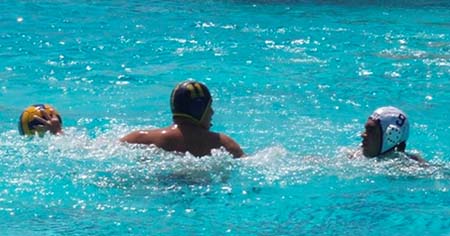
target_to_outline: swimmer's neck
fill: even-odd
[[[176,128],[192,128],[197,129],[210,130],[199,123],[190,119],[182,117],[174,117],[173,119],[173,123],[175,124],[171,125]]]

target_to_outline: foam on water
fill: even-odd
[[[239,160],[233,160],[230,155],[220,150],[214,151],[211,156],[197,158],[188,154],[182,155],[167,153],[156,148],[120,144],[115,138],[140,127],[132,127],[112,121],[114,128],[89,134],[85,129],[66,128],[63,136],[46,136],[42,138],[18,138],[16,130],[1,134],[2,171],[1,214],[9,221],[3,221],[10,233],[18,232],[29,233],[22,226],[35,232],[41,231],[58,233],[117,232],[125,224],[133,232],[156,232],[145,227],[131,226],[125,218],[136,220],[149,217],[162,220],[157,227],[169,227],[166,217],[171,218],[171,230],[177,223],[181,227],[191,221],[203,217],[208,204],[199,203],[197,199],[203,199],[219,206],[226,203],[237,213],[251,215],[263,209],[268,212],[273,211],[268,220],[275,214],[285,217],[277,207],[287,210],[291,204],[278,205],[299,198],[317,201],[310,209],[319,207],[324,196],[337,193],[333,189],[344,188],[365,195],[372,194],[364,186],[375,185],[379,191],[394,191],[379,187],[382,183],[399,188],[398,181],[406,185],[405,190],[414,193],[449,193],[448,184],[450,180],[450,165],[444,161],[431,162],[430,166],[424,167],[406,159],[400,160],[379,161],[362,158],[349,159],[346,150],[337,150],[333,156],[312,156],[291,152],[281,146],[268,147]],[[251,218],[241,216],[251,227],[241,228],[236,226],[226,229],[190,229],[194,232],[221,232],[229,230],[249,233],[263,230],[289,233],[290,227],[280,231],[270,227],[256,229],[254,223],[246,221]],[[300,213],[291,212],[290,218],[284,218],[286,222],[298,220],[303,221],[305,216],[318,217],[318,211]],[[337,194],[334,201],[343,202],[350,196]],[[105,214],[115,214],[115,221],[111,223]],[[107,230],[102,222],[108,222],[113,229]],[[71,219],[82,227],[78,228],[69,223]],[[307,227],[301,232],[317,232]],[[376,202],[386,204],[385,200],[377,198]],[[218,220],[222,218],[217,215],[210,219]],[[230,211],[221,216],[231,217]],[[94,215],[100,215],[100,219],[93,219]],[[306,196],[300,197],[301,191]],[[250,205],[256,210],[249,210]],[[178,220],[180,214],[185,216]],[[79,217],[86,219],[80,222]],[[36,219],[30,222],[27,218]],[[299,193],[297,188],[303,188]]]

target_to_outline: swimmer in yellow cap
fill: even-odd
[[[390,106],[386,107],[377,108],[368,119],[365,125],[365,131],[361,134],[362,140],[361,146],[363,155],[368,158],[379,157],[389,157],[398,152],[406,154],[410,158],[421,163],[426,161],[419,156],[411,154],[405,152],[406,146],[406,142],[409,136],[409,121],[407,115],[402,111],[395,107]]]
[[[20,116],[18,125],[19,133],[22,135],[32,136],[38,134],[36,135],[43,136],[47,132],[57,135],[62,134],[62,121],[61,117],[55,108],[47,104],[36,104],[28,107],[22,112]]]
[[[154,145],[167,151],[181,152],[183,153],[188,152],[195,156],[201,156],[210,155],[212,149],[216,149],[223,147],[235,158],[242,157],[244,154],[240,146],[231,138],[224,134],[213,132],[210,131],[212,116],[214,113],[211,106],[212,100],[209,90],[204,84],[194,81],[186,81],[179,84],[173,89],[170,100],[172,115],[173,113],[173,124],[168,127],[159,129],[135,131],[121,138],[121,141],[125,143]]]

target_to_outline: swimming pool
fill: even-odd
[[[5,235],[280,235],[448,235],[450,227],[450,163],[449,129],[450,79],[450,5],[444,1],[398,1],[389,4],[382,1],[287,1],[126,1],[99,2],[46,1],[5,1],[0,4],[0,232]],[[228,134],[241,144],[249,158],[234,161],[225,153],[218,151],[205,158],[181,157],[150,148],[131,149],[119,144],[117,139],[132,130],[170,125],[169,94],[175,84],[189,78],[205,82],[210,89],[214,100],[213,130]],[[410,162],[359,160],[348,160],[344,150],[357,148],[366,118],[378,106],[395,105],[407,112],[411,121],[411,133],[407,149],[418,152],[432,164],[426,169]],[[18,136],[17,123],[21,110],[33,103],[49,103],[57,108],[64,120],[65,136],[28,139]]]

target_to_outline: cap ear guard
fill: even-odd
[[[401,131],[399,127],[394,125],[390,124],[386,129],[385,133],[384,133],[386,146],[395,146],[400,143],[401,137]]]

